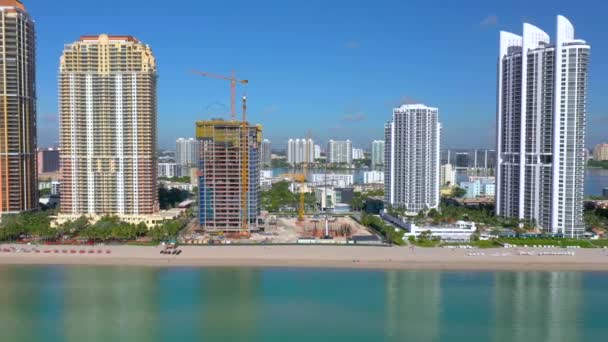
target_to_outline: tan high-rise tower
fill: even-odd
[[[33,21],[20,1],[12,0],[0,0],[0,215],[8,213],[16,213],[37,208],[36,141],[35,45],[35,33]]]
[[[150,47],[130,36],[102,36],[84,36],[74,43],[66,45],[60,63],[59,89],[62,184],[61,189],[61,213],[63,217],[86,215],[94,216],[105,215],[116,215],[134,220],[139,217],[156,213],[158,209],[156,144],[156,63]]]

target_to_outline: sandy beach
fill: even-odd
[[[516,249],[461,249],[390,247],[322,246],[180,246],[181,255],[160,255],[161,247],[115,246],[44,246],[37,248],[40,252],[0,252],[0,265],[46,265],[50,264],[63,265],[121,265],[167,267],[176,266],[199,267],[294,267],[427,270],[480,270],[547,271],[608,271],[608,251],[599,249],[579,249],[569,250],[575,255],[537,255],[542,252],[550,252],[562,253],[568,250],[562,249],[520,248]],[[33,249],[29,246],[12,246],[23,249]],[[520,255],[521,251],[535,255]],[[0,249],[7,248],[12,245],[2,245]],[[96,253],[88,253],[91,249]],[[76,249],[76,253],[69,252]]]

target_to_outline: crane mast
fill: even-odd
[[[249,223],[249,205],[248,201],[249,187],[249,128],[247,120],[247,99],[245,90],[245,96],[242,97],[242,115],[241,136],[239,150],[240,148],[241,184],[242,227],[241,231],[245,234],[248,233]],[[192,73],[200,76],[230,81],[231,121],[237,121],[236,106],[236,87],[238,83],[245,86],[250,82],[247,80],[241,80],[236,78],[234,70],[231,72],[231,76],[227,76],[194,70],[193,69]]]

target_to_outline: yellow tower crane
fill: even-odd
[[[247,104],[246,89],[245,94],[242,98],[242,119],[240,153],[241,151],[241,177],[242,187],[241,192],[242,218],[242,233],[247,234],[249,225],[248,203],[249,183],[249,127],[247,121]],[[234,71],[232,72],[231,76],[226,76],[193,70],[192,73],[201,76],[225,80],[230,82],[231,100],[231,120],[236,122],[236,87],[238,83],[245,86],[250,82],[247,80],[240,80],[236,78]]]

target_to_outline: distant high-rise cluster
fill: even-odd
[[[353,148],[352,151],[352,159],[355,160],[360,160],[365,159],[365,153],[363,149],[357,148]]]
[[[35,210],[38,206],[36,162],[36,56],[36,38],[34,22],[20,1],[12,0],[1,0],[0,5],[0,43],[0,92],[4,95],[0,97],[0,215]]]
[[[93,216],[110,214],[124,217],[155,214],[158,210],[156,135],[157,108],[156,103],[156,61],[149,46],[130,36],[110,36],[102,34],[98,36],[84,36],[74,43],[66,45],[60,62],[59,89],[61,160],[61,214],[74,217],[85,214]]]
[[[211,120],[213,121],[197,121],[196,126],[196,136],[199,142],[199,224],[202,229],[211,232],[248,232],[255,227],[257,218],[260,213],[260,199],[259,195],[260,183],[259,156],[262,133],[260,126],[251,126],[238,121]]]
[[[329,163],[340,164],[352,164],[353,158],[353,154],[352,141],[348,140],[343,141],[329,140],[327,147],[327,160]]]
[[[262,168],[266,168],[271,167],[272,162],[271,157],[271,141],[267,139],[264,139],[261,144],[260,155],[260,164]]]
[[[293,165],[302,163],[306,162],[309,163],[314,162],[314,141],[311,139],[289,139],[287,149],[287,162]]]
[[[583,208],[585,160],[585,136],[587,89],[587,79],[590,47],[585,41],[575,38],[573,25],[565,17],[557,16],[557,35],[555,41],[551,42],[549,35],[531,24],[523,24],[523,36],[501,31],[498,70],[497,142],[498,158],[496,200],[497,214],[527,221],[532,221],[549,232],[578,236],[584,233]]]
[[[322,153],[320,145],[315,144],[314,147],[314,160],[320,159],[321,157],[321,153]]]
[[[457,169],[477,169],[494,170],[496,167],[496,150],[490,149],[450,149],[441,151],[441,160],[442,164],[450,164]]]
[[[393,118],[385,125],[385,201],[389,206],[405,209],[406,213],[415,214],[422,210],[425,211],[439,207],[440,157],[440,128],[438,109],[419,104],[403,105],[393,110]]]
[[[198,141],[193,138],[186,138],[188,139],[181,138],[176,139],[176,145],[175,162],[180,165],[185,169],[189,167],[195,167],[198,163]]]
[[[372,166],[374,167],[383,166],[385,162],[385,141],[383,140],[374,140],[372,143],[371,152],[372,150]]]

